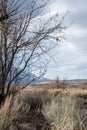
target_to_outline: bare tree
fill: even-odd
[[[64,16],[60,18],[59,19],[58,14],[50,15],[45,15],[44,11],[46,6],[50,1],[51,0],[4,0],[0,0],[0,91],[0,95],[8,95],[10,90],[11,86],[15,86],[19,85],[22,80],[20,80],[20,78],[24,78],[27,74],[23,72],[34,72],[39,76],[43,75],[46,71],[48,62],[49,62],[49,53],[55,46],[55,42],[52,41],[59,41],[64,37],[61,37],[62,30],[66,29],[63,25]],[[14,87],[11,88],[14,89]]]

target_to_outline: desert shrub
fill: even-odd
[[[57,77],[54,83],[56,87],[56,88],[61,89],[65,89],[67,87],[67,83],[66,80],[60,80],[59,77]]]
[[[22,105],[23,103],[25,107],[27,103],[29,105],[29,109],[28,114],[30,110],[30,109],[34,109],[30,107],[34,107],[32,106],[35,105],[37,110],[40,109],[38,110],[42,109],[44,103],[45,104],[49,102],[51,102],[52,95],[50,93],[49,94],[47,90],[40,90],[38,91],[31,92],[27,91],[29,92],[24,92],[20,94],[19,95],[17,100],[21,105],[21,103],[19,102],[23,102]]]
[[[51,124],[52,128],[52,129],[57,130],[81,130],[79,129],[83,130],[86,130],[87,126],[86,127],[87,123],[86,124],[87,119],[86,110],[84,111],[83,109],[79,109],[81,108],[81,102],[79,102],[79,98],[78,97],[73,95],[67,94],[61,93],[63,94],[60,94],[55,98],[52,99],[51,103],[49,103],[45,106],[44,107],[43,112],[48,119],[50,119]]]

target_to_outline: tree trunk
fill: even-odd
[[[6,96],[4,93],[1,93],[0,96],[0,106],[4,103]]]

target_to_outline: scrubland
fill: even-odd
[[[79,87],[77,88],[71,88],[69,84],[60,84],[61,87],[60,87],[55,84],[44,84],[46,85],[31,86],[27,87],[16,94],[11,96],[7,97],[5,103],[1,106],[0,111],[0,130],[87,130],[87,88],[85,84],[79,84]]]

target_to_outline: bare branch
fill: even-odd
[[[51,56],[50,57],[50,52],[56,45],[56,43],[54,43],[50,42],[51,38],[57,42],[61,41],[62,37],[62,31],[66,29],[66,28],[63,24],[64,18],[66,17],[66,13],[62,18],[61,16],[60,20],[58,14],[53,15],[55,16],[50,16],[46,17],[41,14],[42,12],[50,1],[51,0],[40,0],[42,1],[36,0],[32,0],[28,1],[22,0],[24,1],[18,0],[0,0],[0,89],[1,87],[3,94],[5,90],[5,86],[7,86],[7,94],[9,93],[11,86],[16,86],[16,85],[21,83],[22,78],[20,78],[26,70],[27,73],[31,73],[35,72],[36,75],[38,72],[38,77],[39,77],[45,73],[47,69],[47,66],[50,60]],[[25,75],[26,77],[26,72]],[[27,85],[23,86],[24,87]]]

